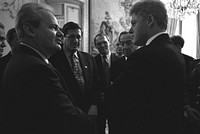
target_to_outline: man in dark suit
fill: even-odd
[[[16,30],[15,32],[15,28],[11,28],[7,33],[6,35],[6,39],[11,49],[11,51],[6,55],[0,58],[0,86],[1,88],[1,84],[3,73],[8,62],[12,55],[13,51],[17,48],[18,44],[18,40]]]
[[[5,28],[4,26],[1,22],[0,24],[0,57],[2,57],[4,49],[5,46],[6,48],[5,41],[5,30],[4,32]]]
[[[180,51],[181,53],[181,51],[184,46],[185,41],[184,40],[181,36],[177,35],[174,35],[170,37],[170,38],[174,44],[178,49]],[[190,56],[183,53],[182,53],[185,60],[186,66],[186,73],[188,77],[188,73],[189,74],[191,70],[190,65],[191,62],[195,60],[194,58]]]
[[[131,32],[124,31],[120,33],[119,38],[119,43],[122,45],[123,49],[123,54],[124,54],[121,58],[116,60],[116,61],[113,62],[111,72],[111,76],[110,80],[113,82],[120,73],[122,70],[126,60],[127,60],[128,56],[133,52],[138,49],[138,46],[134,44],[133,43],[133,34],[129,33]]]
[[[130,32],[133,33],[133,38],[134,44],[144,46],[137,50],[129,56],[123,70],[117,79],[109,89],[105,100],[108,105],[110,121],[113,132],[113,134],[180,134],[184,133],[182,124],[183,116],[183,98],[185,78],[185,64],[183,56],[176,48],[165,31],[167,27],[167,11],[163,3],[158,0],[146,0],[135,3],[130,11],[132,28],[131,26]]]
[[[19,46],[12,56],[6,67],[3,78],[3,89],[1,92],[1,117],[2,125],[1,133],[6,134],[47,134],[78,134],[82,133],[87,134],[89,133],[89,123],[85,113],[76,106],[73,102],[73,98],[71,97],[66,85],[58,71],[49,64],[48,58],[54,53],[60,51],[61,47],[60,45],[62,40],[63,34],[59,29],[57,20],[50,6],[33,3],[27,3],[22,6],[16,17],[16,28],[19,39],[21,42]]]
[[[119,59],[119,58],[115,53],[111,53],[110,49],[110,45],[109,38],[107,35],[100,33],[95,36],[94,41],[95,46],[99,52],[99,54],[95,56],[95,60],[97,65],[100,79],[100,86],[98,94],[99,98],[98,105],[98,111],[97,124],[98,134],[104,134],[105,132],[106,124],[106,120],[107,118],[104,100],[104,96],[106,88],[111,85],[110,77],[111,79],[110,72],[111,68],[112,70],[112,65],[115,60]]]
[[[64,40],[64,44],[62,50],[51,57],[50,60],[53,66],[61,73],[69,88],[71,94],[74,99],[76,104],[85,112],[88,113],[88,117],[93,117],[97,115],[96,96],[98,85],[97,69],[93,56],[88,53],[80,51],[79,50],[83,33],[81,27],[77,24],[73,22],[68,22],[63,26]],[[72,59],[71,59],[74,54],[79,63],[78,66],[81,72],[81,76],[83,79],[83,86],[79,84],[79,80],[76,79],[77,76],[74,74],[73,69],[73,63]]]

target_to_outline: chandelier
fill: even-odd
[[[169,0],[166,2],[165,0],[167,8],[169,17],[174,18],[181,20],[183,20],[185,16],[185,15],[189,15],[196,14],[200,11],[200,0]]]

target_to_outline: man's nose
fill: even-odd
[[[59,29],[58,28],[57,35],[57,36],[61,38],[62,40],[64,37],[64,36],[63,32]]]

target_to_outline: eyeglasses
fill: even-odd
[[[66,35],[67,38],[72,39],[76,39],[80,40],[81,38],[81,36],[79,35],[72,34],[70,35]]]

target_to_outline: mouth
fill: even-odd
[[[61,39],[56,39],[56,43],[62,46],[63,43]]]

